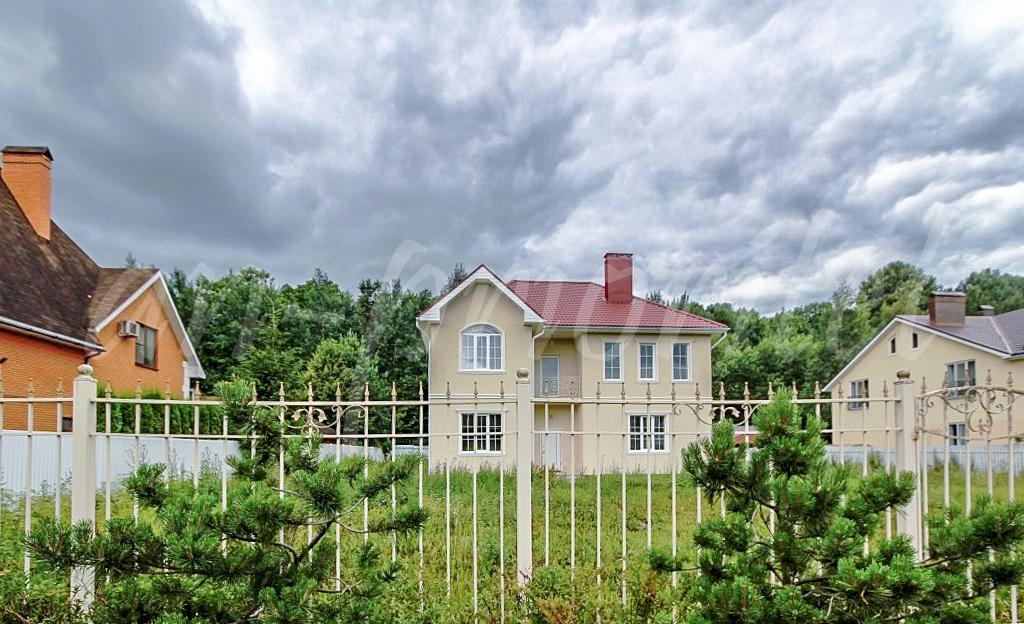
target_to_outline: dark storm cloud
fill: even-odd
[[[594,278],[607,250],[636,252],[640,286],[773,309],[827,296],[841,280],[856,282],[883,262],[898,258],[920,263],[948,283],[983,265],[1024,272],[1024,249],[1015,234],[1024,219],[1024,105],[1024,13],[1002,3],[844,2],[544,3],[439,5],[412,3],[275,3],[205,0],[146,3],[94,1],[3,6],[0,15],[0,123],[6,143],[49,143],[55,153],[55,209],[57,220],[99,260],[117,265],[126,251],[166,268],[263,266],[284,281],[304,280],[317,265],[350,288],[362,277],[382,277],[399,247],[412,256],[400,274],[408,280],[429,263],[446,272],[456,262],[536,275]]]

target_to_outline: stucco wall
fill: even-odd
[[[699,386],[702,396],[709,397],[711,385],[711,337],[704,335],[645,334],[549,330],[534,340],[533,329],[525,324],[522,310],[490,284],[480,282],[442,309],[440,324],[426,326],[430,339],[429,377],[432,400],[446,399],[446,389],[451,389],[451,404],[435,405],[430,408],[431,454],[432,466],[437,469],[447,463],[460,467],[501,464],[512,467],[516,459],[514,446],[516,369],[523,367],[530,371],[530,393],[536,395],[542,355],[559,355],[561,377],[580,377],[580,393],[592,400],[601,382],[602,405],[579,401],[534,407],[534,431],[552,433],[534,435],[533,448],[536,463],[540,465],[542,445],[551,450],[543,454],[563,471],[592,472],[596,469],[642,471],[650,464],[655,471],[668,472],[679,459],[680,450],[700,433],[710,431],[686,406],[674,412],[668,402],[674,388],[678,398],[693,398]],[[485,321],[504,332],[504,368],[498,372],[467,372],[459,370],[460,332],[467,327]],[[468,455],[459,453],[461,412],[502,410],[506,441],[499,455]],[[658,452],[628,452],[629,413],[644,414],[666,414],[666,450]],[[650,385],[652,403],[647,407],[648,382],[639,380],[638,344],[642,342],[656,343],[657,377]],[[604,341],[622,341],[623,382],[604,382]],[[690,380],[672,382],[672,344],[677,341],[690,343]],[[505,405],[471,405],[475,382],[480,401],[492,400],[499,395],[500,382],[504,384]],[[630,406],[620,405],[623,388]]]
[[[860,361],[838,379],[844,398],[850,398],[851,381],[868,379],[869,395],[874,398],[881,398],[884,386],[888,386],[889,396],[893,396],[893,385],[900,370],[909,370],[915,395],[920,394],[923,379],[929,391],[938,390],[944,382],[947,363],[974,359],[977,384],[984,384],[990,370],[994,385],[1004,386],[1009,372],[1019,380],[1024,372],[1024,361],[1011,362],[989,353],[902,323],[896,323]],[[835,417],[839,428],[874,428],[865,437],[859,432],[849,432],[833,438],[835,443],[860,445],[865,441],[872,446],[893,445],[895,439],[893,410],[878,403],[868,403],[866,409],[837,409]],[[943,428],[941,405],[930,410],[925,423],[926,428]],[[945,424],[964,421],[956,413],[947,412]],[[936,436],[929,436],[928,445],[942,445],[942,440]],[[1004,418],[993,425],[1002,432],[1006,433],[1006,423]],[[896,338],[896,354],[889,355],[891,338]],[[918,335],[918,349],[912,349],[912,335],[915,331]],[[838,388],[832,388],[832,397],[838,397]]]
[[[429,409],[429,426],[432,463],[437,464],[449,459],[465,465],[490,464],[501,461],[502,456],[509,456],[507,447],[500,456],[476,455],[461,455],[459,449],[461,420],[459,414],[463,411],[503,411],[503,428],[507,432],[514,428],[514,406],[516,387],[516,371],[520,368],[532,369],[533,351],[533,329],[525,325],[523,311],[490,283],[478,283],[468,288],[441,311],[441,322],[430,326],[429,387],[432,399],[444,399],[449,391],[456,400],[452,406],[434,406]],[[501,371],[460,371],[460,334],[466,327],[484,322],[502,331],[503,367]],[[473,405],[469,402],[475,390],[480,396],[494,398],[500,395],[502,388],[512,407],[509,411],[494,405]]]

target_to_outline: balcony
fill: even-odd
[[[539,379],[538,395],[542,397],[550,397],[554,398],[563,397],[576,397],[580,396],[580,377],[573,377],[560,376],[558,377],[547,377]]]

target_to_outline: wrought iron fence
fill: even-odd
[[[709,515],[725,513],[685,480],[680,455],[685,446],[710,434],[713,421],[732,419],[740,441],[756,439],[755,415],[772,397],[728,399],[721,389],[717,397],[681,394],[630,396],[596,385],[593,393],[546,396],[536,390],[524,370],[511,393],[501,385],[484,393],[400,399],[393,389],[390,397],[348,401],[310,396],[302,402],[259,396],[258,404],[275,411],[296,437],[315,429],[325,438],[321,454],[338,459],[353,454],[380,461],[413,451],[423,455],[414,481],[401,491],[392,490],[392,506],[403,496],[433,511],[430,521],[410,542],[391,537],[390,556],[415,568],[422,595],[444,595],[479,612],[483,595],[494,598],[503,615],[506,589],[531,578],[536,566],[558,566],[595,573],[596,581],[627,600],[626,572],[643,563],[648,548],[659,547],[678,555],[689,551],[693,527]],[[225,458],[240,451],[240,439],[212,397],[118,398],[98,390],[90,368],[82,366],[72,396],[0,398],[0,531],[19,515],[18,532],[29,531],[40,510],[71,521],[90,519],[100,527],[119,513],[138,515],[138,506],[121,495],[120,481],[144,461],[166,463],[175,479],[217,479],[225,506],[231,473]],[[1020,392],[1008,385],[971,387],[959,398],[942,389],[916,392],[905,374],[878,396],[849,398],[793,395],[792,404],[803,416],[823,418],[830,457],[865,475],[876,469],[908,470],[918,475],[919,493],[907,508],[888,511],[884,535],[909,534],[922,556],[927,546],[926,513],[961,500],[967,512],[978,493],[1013,500],[1022,463],[1012,408]],[[71,584],[78,597],[87,601],[92,587],[91,570],[74,572]],[[24,412],[24,429],[5,426],[4,413]],[[53,411],[53,431],[39,431],[37,414]],[[1005,618],[1017,622],[1017,593],[1014,587]],[[68,411],[73,415],[73,433],[56,431]],[[31,573],[31,560],[26,553],[21,566]]]

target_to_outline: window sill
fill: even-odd
[[[673,378],[672,383],[693,383],[693,379],[674,379]]]
[[[461,369],[457,372],[460,374],[505,374],[506,371],[503,369],[498,370],[496,369]]]
[[[464,457],[500,457],[505,455],[505,453],[500,451],[459,451],[457,456]]]
[[[631,450],[627,451],[627,455],[669,455],[669,451],[667,450]]]
[[[154,371],[159,371],[159,368],[156,366],[152,366],[136,362],[135,364],[137,367],[146,369]]]

